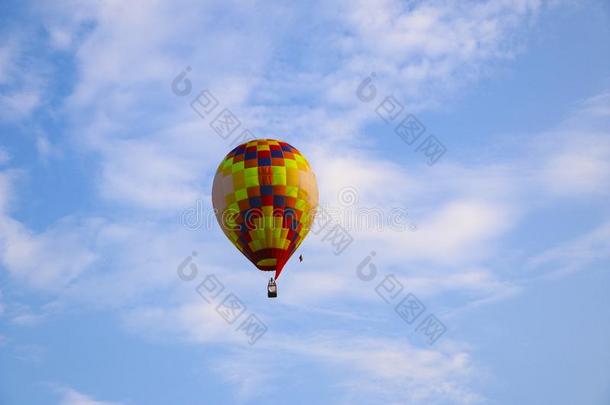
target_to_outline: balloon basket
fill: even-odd
[[[277,286],[274,280],[272,279],[271,279],[268,284],[267,291],[268,298],[276,298],[277,296]]]

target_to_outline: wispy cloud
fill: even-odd
[[[46,62],[34,65],[31,60],[42,60],[41,56],[35,56],[29,46],[19,34],[11,37],[3,43],[0,43],[0,83],[3,87],[0,96],[0,120],[12,122],[19,121],[30,116],[43,102],[43,93],[48,83],[44,73],[47,66]]]
[[[17,41],[12,38],[11,39],[4,41],[4,43],[0,44],[0,84],[4,84],[9,81],[10,78],[14,72],[15,67],[14,64],[15,56],[18,52],[17,45]]]
[[[62,405],[120,405],[120,402],[115,402],[101,401],[80,392],[72,388],[62,388],[57,390],[60,392],[61,396],[59,404]]]
[[[72,279],[76,277],[95,260],[96,255],[85,242],[95,234],[93,230],[99,225],[93,220],[75,226],[75,221],[67,218],[40,234],[34,234],[20,223],[9,218],[0,218],[2,225],[0,236],[1,262],[14,277],[38,288],[54,290],[68,284]]]
[[[265,396],[272,391],[276,380],[287,373],[297,364],[305,363],[327,370],[337,377],[333,384],[340,393],[341,403],[348,403],[356,398],[383,399],[392,403],[433,403],[445,401],[468,404],[478,402],[482,398],[467,386],[476,373],[468,351],[453,344],[444,345],[436,349],[426,349],[413,346],[406,338],[394,337],[368,336],[364,334],[340,332],[334,329],[285,334],[277,330],[287,330],[279,325],[277,320],[273,322],[267,335],[254,346],[250,346],[215,312],[214,305],[199,302],[172,309],[154,308],[132,311],[125,319],[125,325],[131,331],[154,341],[178,338],[186,343],[206,344],[223,347],[223,353],[210,360],[211,366],[225,379],[237,387],[237,399],[247,401]]]
[[[323,367],[337,376],[333,384],[339,393],[339,403],[382,401],[389,403],[444,403],[469,404],[481,401],[481,397],[468,388],[468,381],[475,377],[470,356],[459,349],[433,350],[418,349],[401,339],[330,334],[319,334],[314,336],[288,337],[275,337],[273,346],[261,352],[238,352],[222,360],[217,366],[218,371],[227,379],[237,384],[243,398],[259,397],[265,393],[254,389],[255,385],[268,385],[280,375],[286,375],[291,365],[305,363]]]
[[[534,277],[545,276],[550,276],[554,277],[563,276],[592,266],[595,268],[607,270],[607,265],[603,262],[610,257],[610,222],[605,222],[600,225],[586,234],[548,249],[532,257],[528,262],[528,268],[534,272]]]
[[[1,318],[4,314],[5,310],[5,306],[3,297],[2,290],[0,290],[0,316]]]
[[[10,157],[9,153],[5,150],[1,148],[0,149],[0,165],[6,164],[10,159]]]

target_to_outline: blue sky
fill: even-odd
[[[66,2],[4,1],[0,7],[0,404],[59,404],[63,405],[251,403],[476,404],[610,404],[610,7],[607,2],[515,0],[404,2],[395,0],[311,2],[203,1]],[[317,174],[322,206],[353,240],[340,254],[322,231],[310,234],[300,249],[306,261],[290,260],[279,281],[279,298],[270,302],[265,295],[266,277],[235,251],[211,216],[211,184],[217,166],[236,138],[222,139],[189,105],[206,88],[226,108],[256,137],[284,139],[306,155]],[[433,166],[416,143],[408,145],[393,130],[409,113],[426,126],[422,139],[433,134],[447,150]],[[426,308],[411,324],[400,318],[393,308],[411,292]],[[229,325],[216,309],[231,292],[247,307],[240,319]],[[208,304],[195,289],[212,273],[225,289]],[[253,344],[239,326],[252,313],[268,328]],[[375,113],[379,104],[390,95],[404,109],[388,124]],[[443,324],[445,332],[432,345],[420,324],[432,314]],[[374,71],[375,100],[363,103],[357,95],[358,85]],[[189,66],[190,91],[183,97],[172,92],[172,80]],[[356,226],[353,219],[357,212],[380,213],[384,226]],[[195,280],[185,282],[178,277],[177,267],[194,252]],[[363,281],[356,270],[373,250],[374,280]],[[402,290],[392,290],[388,280],[397,280]]]

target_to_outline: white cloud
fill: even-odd
[[[535,16],[541,7],[541,1],[503,2],[495,1],[458,3],[446,1],[432,3],[418,2],[409,4],[395,0],[345,2],[345,8],[341,8],[339,22],[344,34],[338,35],[337,42],[346,61],[339,72],[333,76],[335,84],[329,89],[329,93],[344,93],[344,103],[354,99],[353,91],[336,91],[336,88],[355,89],[354,78],[363,77],[374,71],[387,89],[397,89],[406,100],[420,104],[430,104],[453,89],[479,77],[485,70],[484,62],[511,57],[520,48],[517,40],[527,25],[528,20]]]
[[[146,87],[154,92],[158,97],[166,96],[169,103],[174,97],[168,86],[178,70],[187,65],[194,66],[193,76],[201,83],[209,79],[225,84],[237,83],[244,78],[243,73],[258,69],[268,53],[264,41],[264,29],[253,21],[263,18],[263,14],[250,5],[239,3],[214,2],[198,3],[186,1],[180,3],[150,2],[138,1],[128,5],[117,3],[100,3],[90,14],[96,26],[79,45],[77,56],[80,76],[75,93],[70,99],[75,103],[73,107],[89,103],[100,104],[109,109],[119,96],[133,107],[150,106],[146,101],[152,101],[147,95]],[[217,25],[216,14],[249,15],[245,26],[237,30],[223,31],[223,35],[213,35],[216,30],[223,30]],[[232,91],[225,86],[219,86],[224,90],[223,99],[231,98]],[[73,12],[71,8],[52,11],[60,14]],[[248,60],[247,64],[235,63],[235,57]],[[175,16],[171,22],[166,19],[168,12]],[[133,91],[137,88],[141,90],[138,98]],[[274,12],[282,12],[283,8],[277,7]],[[205,74],[215,74],[208,79]],[[137,29],[138,35],[130,35]],[[208,35],[199,35],[205,30]],[[216,9],[221,3],[223,9]],[[103,91],[104,97],[97,97]],[[236,86],[239,94],[241,86]]]
[[[101,189],[102,195],[121,202],[131,204],[137,207],[146,207],[158,209],[185,208],[192,204],[197,198],[202,197],[196,191],[200,173],[196,172],[196,167],[188,167],[189,165],[179,161],[179,157],[170,155],[167,150],[149,142],[119,142],[108,153],[108,160],[103,169]]]
[[[382,399],[399,403],[432,403],[443,400],[453,403],[467,404],[477,402],[481,397],[469,387],[475,373],[473,364],[467,350],[449,343],[433,348],[419,348],[410,344],[405,338],[363,336],[354,332],[348,333],[335,330],[300,331],[298,325],[289,326],[290,320],[282,314],[294,316],[292,307],[278,308],[272,317],[268,309],[261,313],[249,306],[247,311],[253,311],[268,323],[269,331],[252,346],[247,345],[247,337],[236,329],[237,324],[229,325],[216,311],[214,303],[207,303],[196,296],[196,301],[170,309],[160,307],[137,309],[129,312],[124,319],[126,328],[138,335],[154,341],[176,339],[189,343],[219,345],[227,349],[208,365],[225,379],[236,386],[236,395],[239,400],[250,400],[272,394],[274,381],[302,362],[319,367],[338,377],[332,384],[337,387],[344,404],[357,398]],[[362,324],[362,319],[352,319],[347,321]],[[318,311],[317,316],[328,315]]]
[[[610,138],[592,139],[593,143],[583,142],[581,137],[578,142],[570,142],[571,148],[562,151],[548,158],[544,164],[541,175],[543,181],[553,193],[572,195],[608,194],[610,190],[610,152]]]
[[[512,224],[510,211],[501,205],[491,204],[484,201],[468,200],[456,200],[436,208],[439,210],[429,218],[418,220],[418,231],[414,233],[403,232],[399,237],[387,233],[382,238],[383,242],[413,259],[425,259],[432,262],[449,264],[464,260],[480,259],[490,253],[489,248],[485,248],[486,243],[503,234]],[[440,256],[438,252],[444,252]]]
[[[52,144],[47,135],[41,131],[36,138],[36,149],[41,160],[44,164],[48,164],[49,159],[62,156],[61,150],[57,146]]]
[[[19,121],[29,117],[35,109],[42,105],[44,92],[47,84],[45,73],[48,66],[38,54],[33,52],[31,48],[31,42],[25,39],[25,34],[11,35],[4,43],[0,44],[0,82],[3,86],[3,90],[0,96],[0,119],[9,122]]]
[[[4,213],[8,208],[12,195],[11,196],[12,190],[12,179],[13,175],[9,172],[0,172],[0,219]]]
[[[230,325],[216,312],[215,305],[209,304],[196,294],[194,290],[190,290],[190,295],[195,296],[197,301],[172,308],[148,308],[142,307],[126,313],[124,319],[126,327],[139,335],[148,335],[152,340],[165,338],[169,336],[180,340],[199,343],[220,343],[230,345],[247,345],[247,338],[235,331],[235,325]]]
[[[11,157],[10,156],[7,151],[1,148],[0,149],[0,165],[7,164],[5,163],[9,162]]]
[[[11,323],[22,326],[34,326],[38,324],[45,318],[45,314],[41,313],[36,313],[29,307],[25,305],[21,304],[15,304],[15,303],[11,305],[11,309],[9,313]]]
[[[77,0],[62,0],[50,4],[42,2],[36,2],[32,4],[31,10],[42,23],[48,34],[48,42],[54,50],[66,51],[73,50],[89,29],[88,24],[94,23],[94,18],[100,6],[98,2],[88,2],[84,3]]]
[[[434,349],[418,349],[402,339],[348,335],[322,332],[316,335],[284,336],[275,336],[269,347],[246,352],[238,351],[233,355],[221,360],[215,367],[228,380],[238,385],[239,392],[244,397],[263,396],[264,392],[255,392],[254,386],[267,386],[279,375],[285,375],[290,367],[301,362],[321,367],[337,377],[333,385],[339,390],[339,403],[368,403],[372,401],[392,403],[444,403],[468,404],[477,402],[483,399],[468,387],[469,381],[474,376],[470,356],[458,348]],[[259,377],[250,378],[252,374]]]
[[[121,308],[127,306],[133,307],[155,292],[162,292],[168,300],[182,302],[184,298],[179,299],[180,295],[177,287],[180,283],[176,270],[181,261],[194,250],[200,253],[197,262],[201,272],[216,271],[239,257],[234,255],[227,259],[227,253],[231,251],[231,246],[217,242],[202,232],[187,232],[178,225],[170,226],[144,222],[125,222],[121,223],[107,223],[96,232],[95,253],[104,258],[103,263],[97,262],[92,271],[84,274],[72,283],[63,293],[61,300],[68,305],[78,302],[102,308]],[[233,279],[235,271],[222,272]]]
[[[62,396],[59,403],[61,405],[118,405],[121,403],[115,402],[110,402],[97,400],[89,396],[79,392],[72,388],[64,388],[59,390]]]
[[[355,203],[367,206],[390,205],[399,201],[406,203],[422,191],[422,184],[401,165],[387,160],[366,156],[366,151],[352,148],[347,149],[341,156],[333,156],[332,152],[322,147],[314,149],[314,153],[310,160],[318,175],[318,185],[322,199],[321,203],[329,207],[335,207],[341,205],[340,194],[352,188],[357,194]],[[401,187],[395,187],[398,183]]]
[[[95,261],[96,255],[91,249],[90,242],[95,230],[99,225],[99,221],[91,220],[83,224],[69,218],[64,219],[42,233],[37,234],[33,233],[18,222],[8,217],[0,217],[0,256],[2,263],[15,278],[22,280],[35,287],[44,289],[55,290],[66,285]]]
[[[576,108],[558,128],[540,136],[535,144],[535,152],[541,155],[539,182],[552,193],[564,196],[584,196],[607,195],[610,191],[610,112],[610,95],[605,92],[587,99],[578,104]]]
[[[5,84],[13,73],[14,67],[14,59],[16,54],[18,50],[17,43],[13,38],[0,45],[0,84]]]
[[[549,276],[559,276],[569,274],[575,271],[582,270],[593,265],[596,268],[600,268],[609,267],[604,263],[610,256],[610,221],[607,221],[584,235],[569,241],[562,243],[557,246],[550,248],[532,257],[528,262],[528,269],[534,271],[534,278],[540,275]]]
[[[313,163],[319,173],[319,186],[323,207],[348,229],[364,249],[385,249],[383,256],[395,258],[397,262],[420,260],[447,265],[470,260],[479,260],[493,252],[493,242],[514,226],[519,213],[518,196],[519,186],[513,175],[514,169],[494,164],[467,167],[457,164],[436,165],[433,171],[419,167],[407,168],[390,161],[365,155],[363,150],[346,149],[341,157],[333,158],[326,153],[314,154]],[[382,229],[361,227],[357,225],[356,217],[365,215],[366,210],[383,214]],[[392,208],[405,210],[408,220],[418,225],[417,233],[392,227],[390,222],[406,218],[392,218]],[[355,200],[352,205],[345,206],[340,200],[341,193],[355,192]],[[323,245],[323,241],[316,237],[316,244]]]
[[[580,106],[580,115],[584,114],[596,117],[610,117],[610,92],[607,91],[597,95],[589,98],[583,101]]]
[[[39,365],[42,363],[47,352],[46,348],[40,345],[36,344],[23,344],[15,343],[12,347],[14,357],[23,362],[27,363],[31,363],[35,365]]]
[[[33,287],[54,291],[61,288],[68,284],[90,265],[95,261],[96,255],[92,249],[96,231],[103,222],[94,218],[81,221],[75,218],[65,217],[41,232],[34,232],[25,225],[11,217],[9,210],[11,203],[16,200],[14,186],[15,179],[19,173],[15,171],[0,171],[0,263],[14,277]],[[19,314],[17,322],[30,323],[37,317],[27,314]]]
[[[0,108],[2,112],[1,118],[8,120],[19,119],[23,118],[31,114],[41,103],[41,96],[37,91],[29,90],[24,91],[17,91],[2,95],[0,95]]]

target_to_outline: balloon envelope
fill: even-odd
[[[276,280],[286,262],[302,242],[310,229],[318,202],[318,191],[315,175],[306,159],[297,149],[285,142],[271,139],[260,139],[241,144],[227,154],[219,166],[214,179],[212,197],[217,219],[224,233],[235,246],[259,269],[265,271],[275,271]]]

